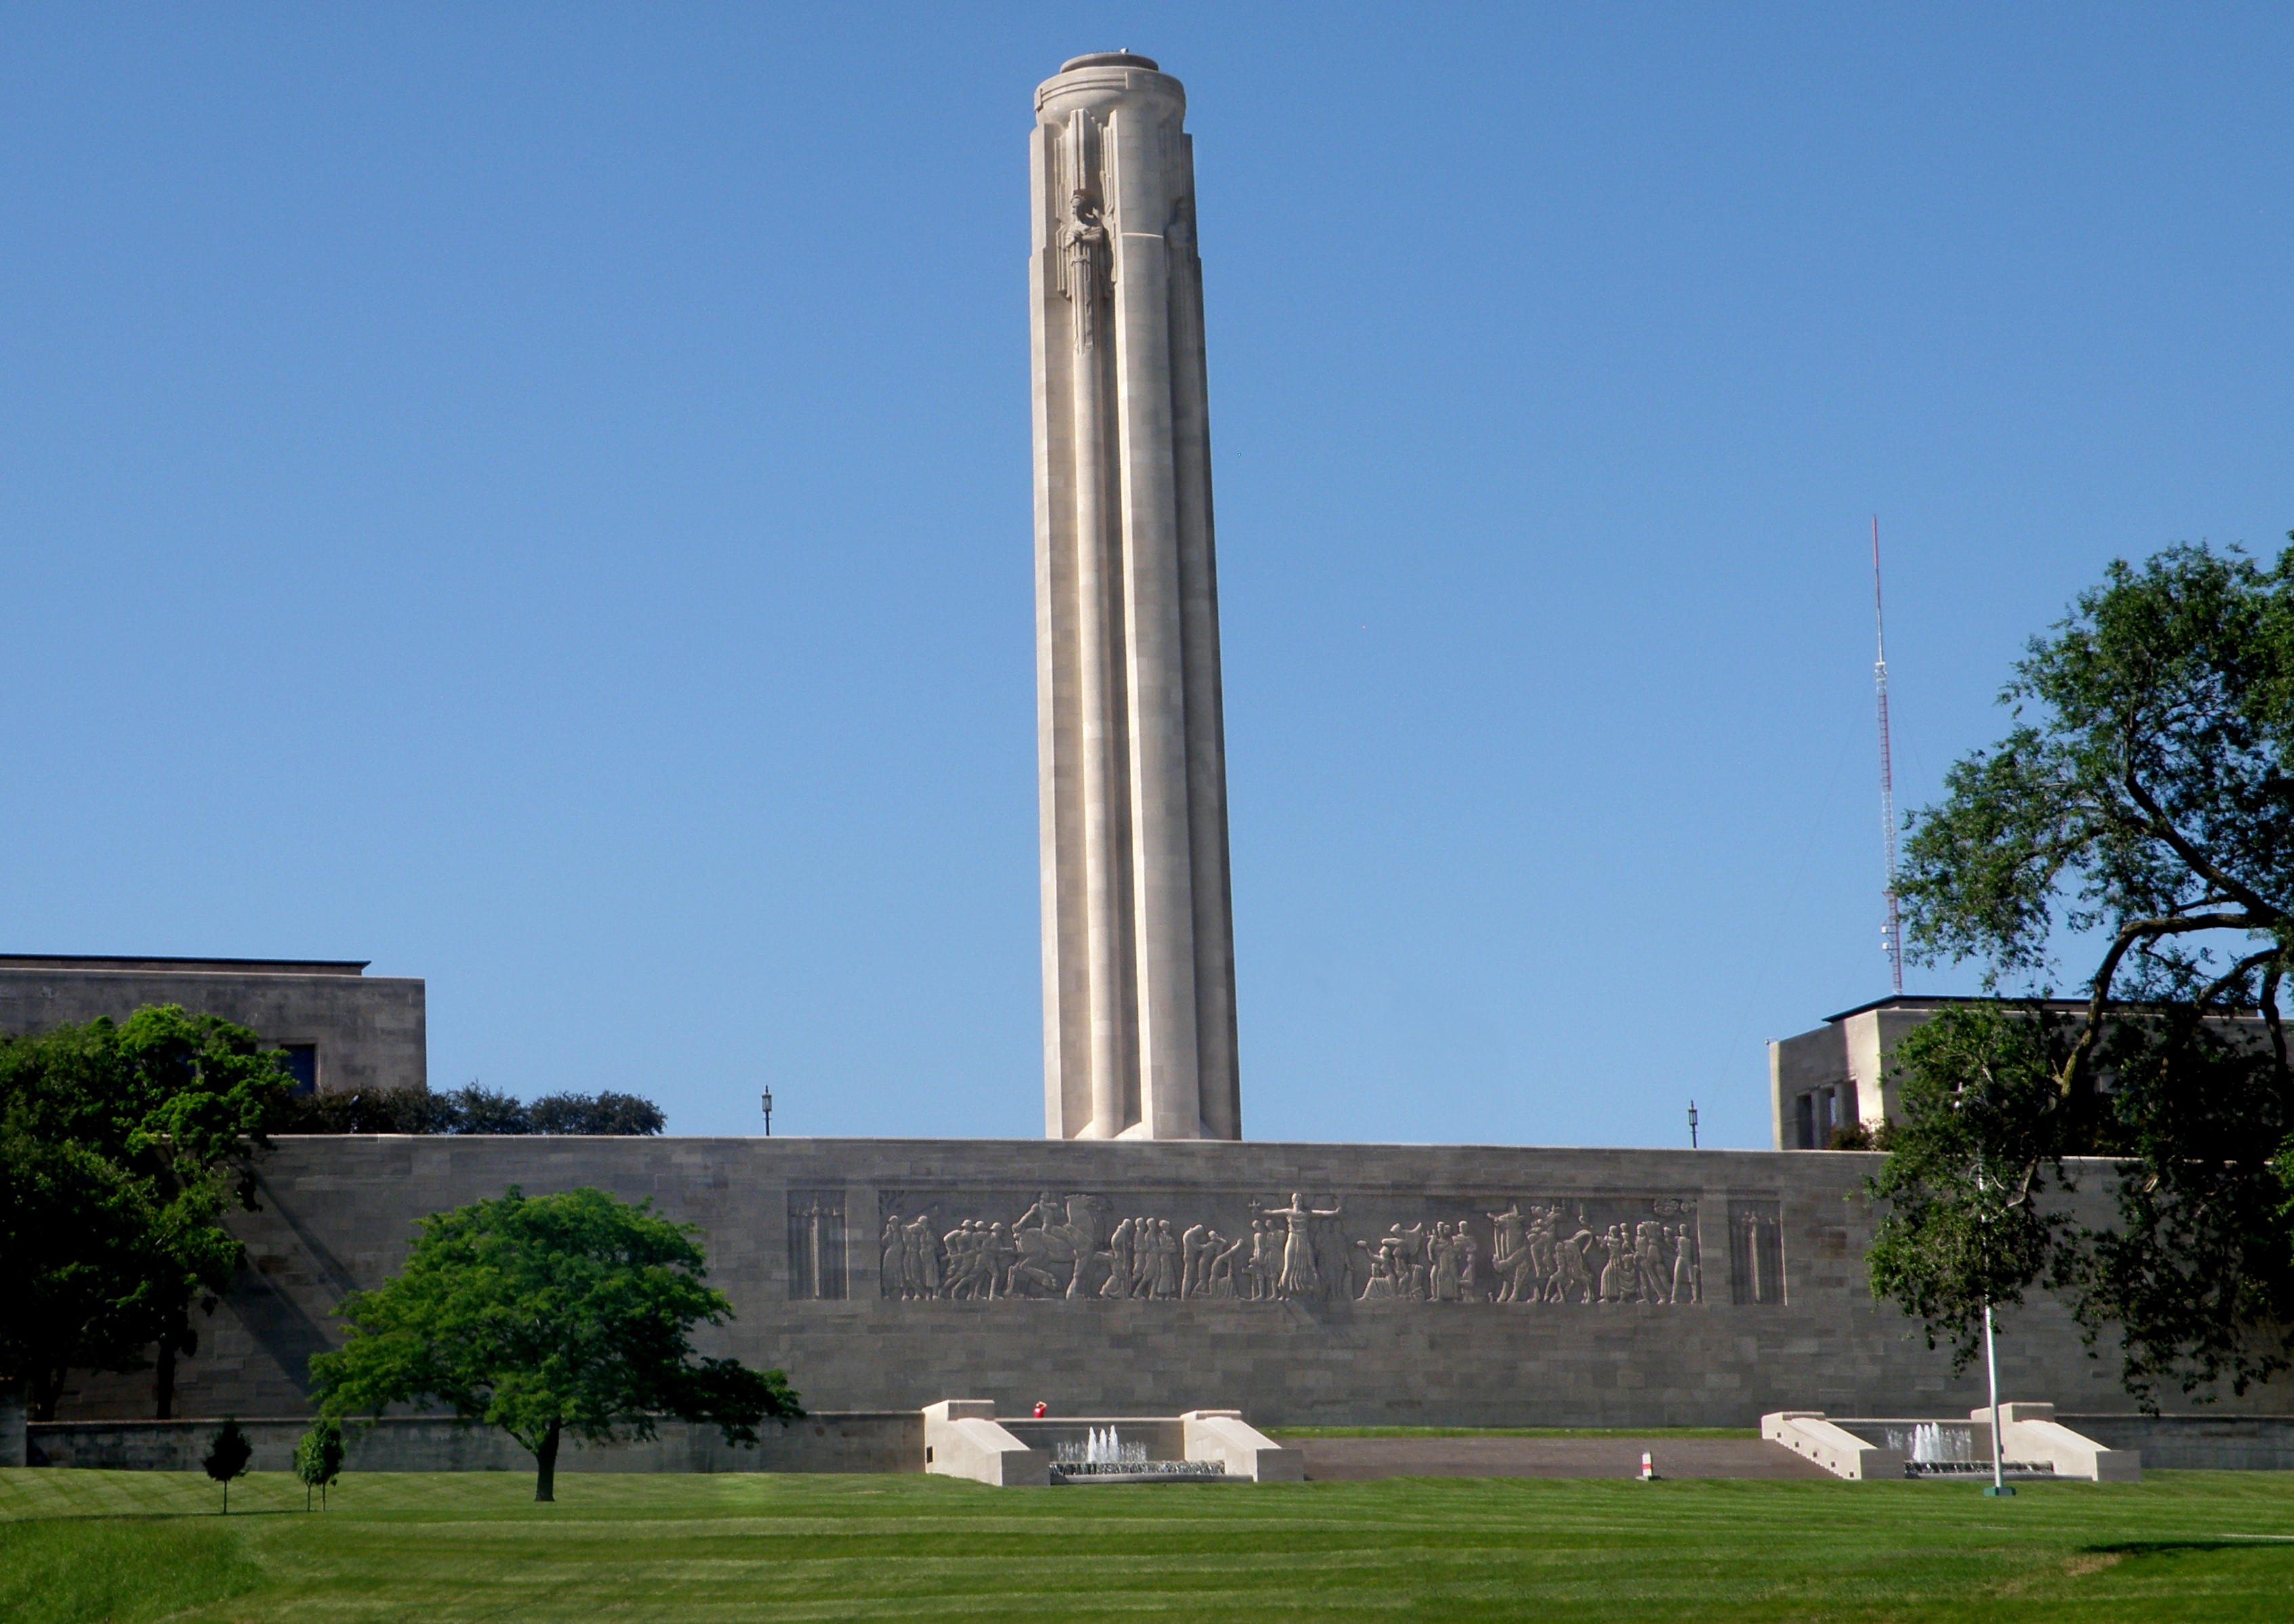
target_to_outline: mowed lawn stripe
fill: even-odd
[[[942,1479],[565,1474],[557,1506],[533,1505],[530,1480],[509,1474],[361,1474],[346,1481],[325,1515],[302,1514],[300,1485],[270,1474],[238,1484],[227,1524],[213,1485],[191,1474],[0,1472],[0,1515],[115,1541],[136,1530],[213,1529],[261,1573],[261,1584],[228,1600],[184,1596],[182,1620],[364,1624],[369,1620],[678,1620],[1147,1619],[1365,1620],[1883,1620],[2045,1619],[2075,1605],[2086,1619],[2282,1619],[2294,1589],[2294,1545],[2226,1539],[2224,1534],[2294,1535],[2294,1480],[2266,1474],[2156,1474],[2143,1485],[2038,1484],[2006,1504],[1981,1498],[1969,1485],[1439,1479],[1282,1485],[996,1490]]]

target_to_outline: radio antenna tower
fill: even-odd
[[[1871,520],[1875,597],[1876,659],[1875,666],[1885,877],[1883,948],[1889,959],[1893,994],[1900,995],[1903,990],[1902,959],[1897,877],[1896,820],[1894,808],[1887,669],[1884,648],[1884,624],[1882,604],[1879,529],[1876,516]]]

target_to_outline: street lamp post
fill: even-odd
[[[1984,1347],[1989,1390],[1993,1482],[1982,1492],[1989,1497],[2009,1497],[2016,1491],[2004,1482],[2004,1444],[1997,1372],[1993,1312],[1987,1280],[1983,1296]],[[1976,1167],[1976,1185],[1980,1198],[1985,1190],[1985,1177],[1980,1157]],[[1988,1210],[1979,1211],[1979,1220],[1988,1242],[1991,1215]],[[1984,1260],[1989,1263],[1989,1246],[1986,1245]]]
[[[768,1138],[771,1135],[771,1116],[773,1107],[773,1095],[769,1087],[766,1087],[762,1092],[761,1101],[765,1125],[765,1133]]]
[[[1691,1149],[1697,1149],[1698,1112],[1692,1099],[1688,1106],[1688,1121],[1691,1140]]]

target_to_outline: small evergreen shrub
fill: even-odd
[[[214,1436],[208,1451],[202,1463],[206,1474],[222,1485],[224,1496],[223,1514],[228,1515],[228,1491],[231,1480],[246,1474],[252,1453],[252,1444],[233,1417],[226,1417],[224,1425]]]

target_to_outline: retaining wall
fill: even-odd
[[[330,1136],[284,1139],[259,1170],[260,1213],[234,1215],[250,1264],[180,1369],[178,1414],[283,1417],[306,1412],[307,1359],[341,1337],[329,1311],[347,1289],[377,1286],[401,1265],[419,1216],[521,1186],[531,1194],[593,1184],[700,1226],[711,1268],[738,1318],[699,1338],[704,1351],[785,1369],[812,1409],[912,1411],[949,1396],[990,1400],[1007,1416],[1046,1400],[1055,1415],[1172,1414],[1201,1408],[1240,1409],[1255,1425],[1754,1425],[1767,1410],[1962,1416],[1982,1400],[1979,1371],[1958,1376],[1893,1306],[1872,1300],[1862,1265],[1875,1216],[1862,1190],[1881,1158],[1857,1154],[1245,1143],[652,1138]],[[2062,1309],[2043,1297],[2004,1320],[2002,1391],[2077,1416],[2128,1409],[2110,1361],[2090,1359]],[[1615,1269],[1597,1239],[1563,1291],[1533,1281],[1511,1302],[1498,1266],[1509,1243],[1549,1219],[1571,1238],[1626,1237]],[[149,1376],[89,1376],[66,1400],[66,1419],[149,1416]],[[1178,1245],[1165,1279],[1117,1234],[1144,1222]],[[2294,1384],[2274,1384],[2224,1408],[2234,1416],[2294,1412]],[[994,1263],[1002,1295],[983,1296],[965,1236],[1008,1247],[1025,1248]],[[2099,1219],[2104,1167],[2085,1166],[2082,1216]],[[1451,1226],[1447,1265],[1399,1262],[1405,1247],[1425,1260],[1442,1225]],[[1186,1256],[1216,1231],[1227,1264]]]

